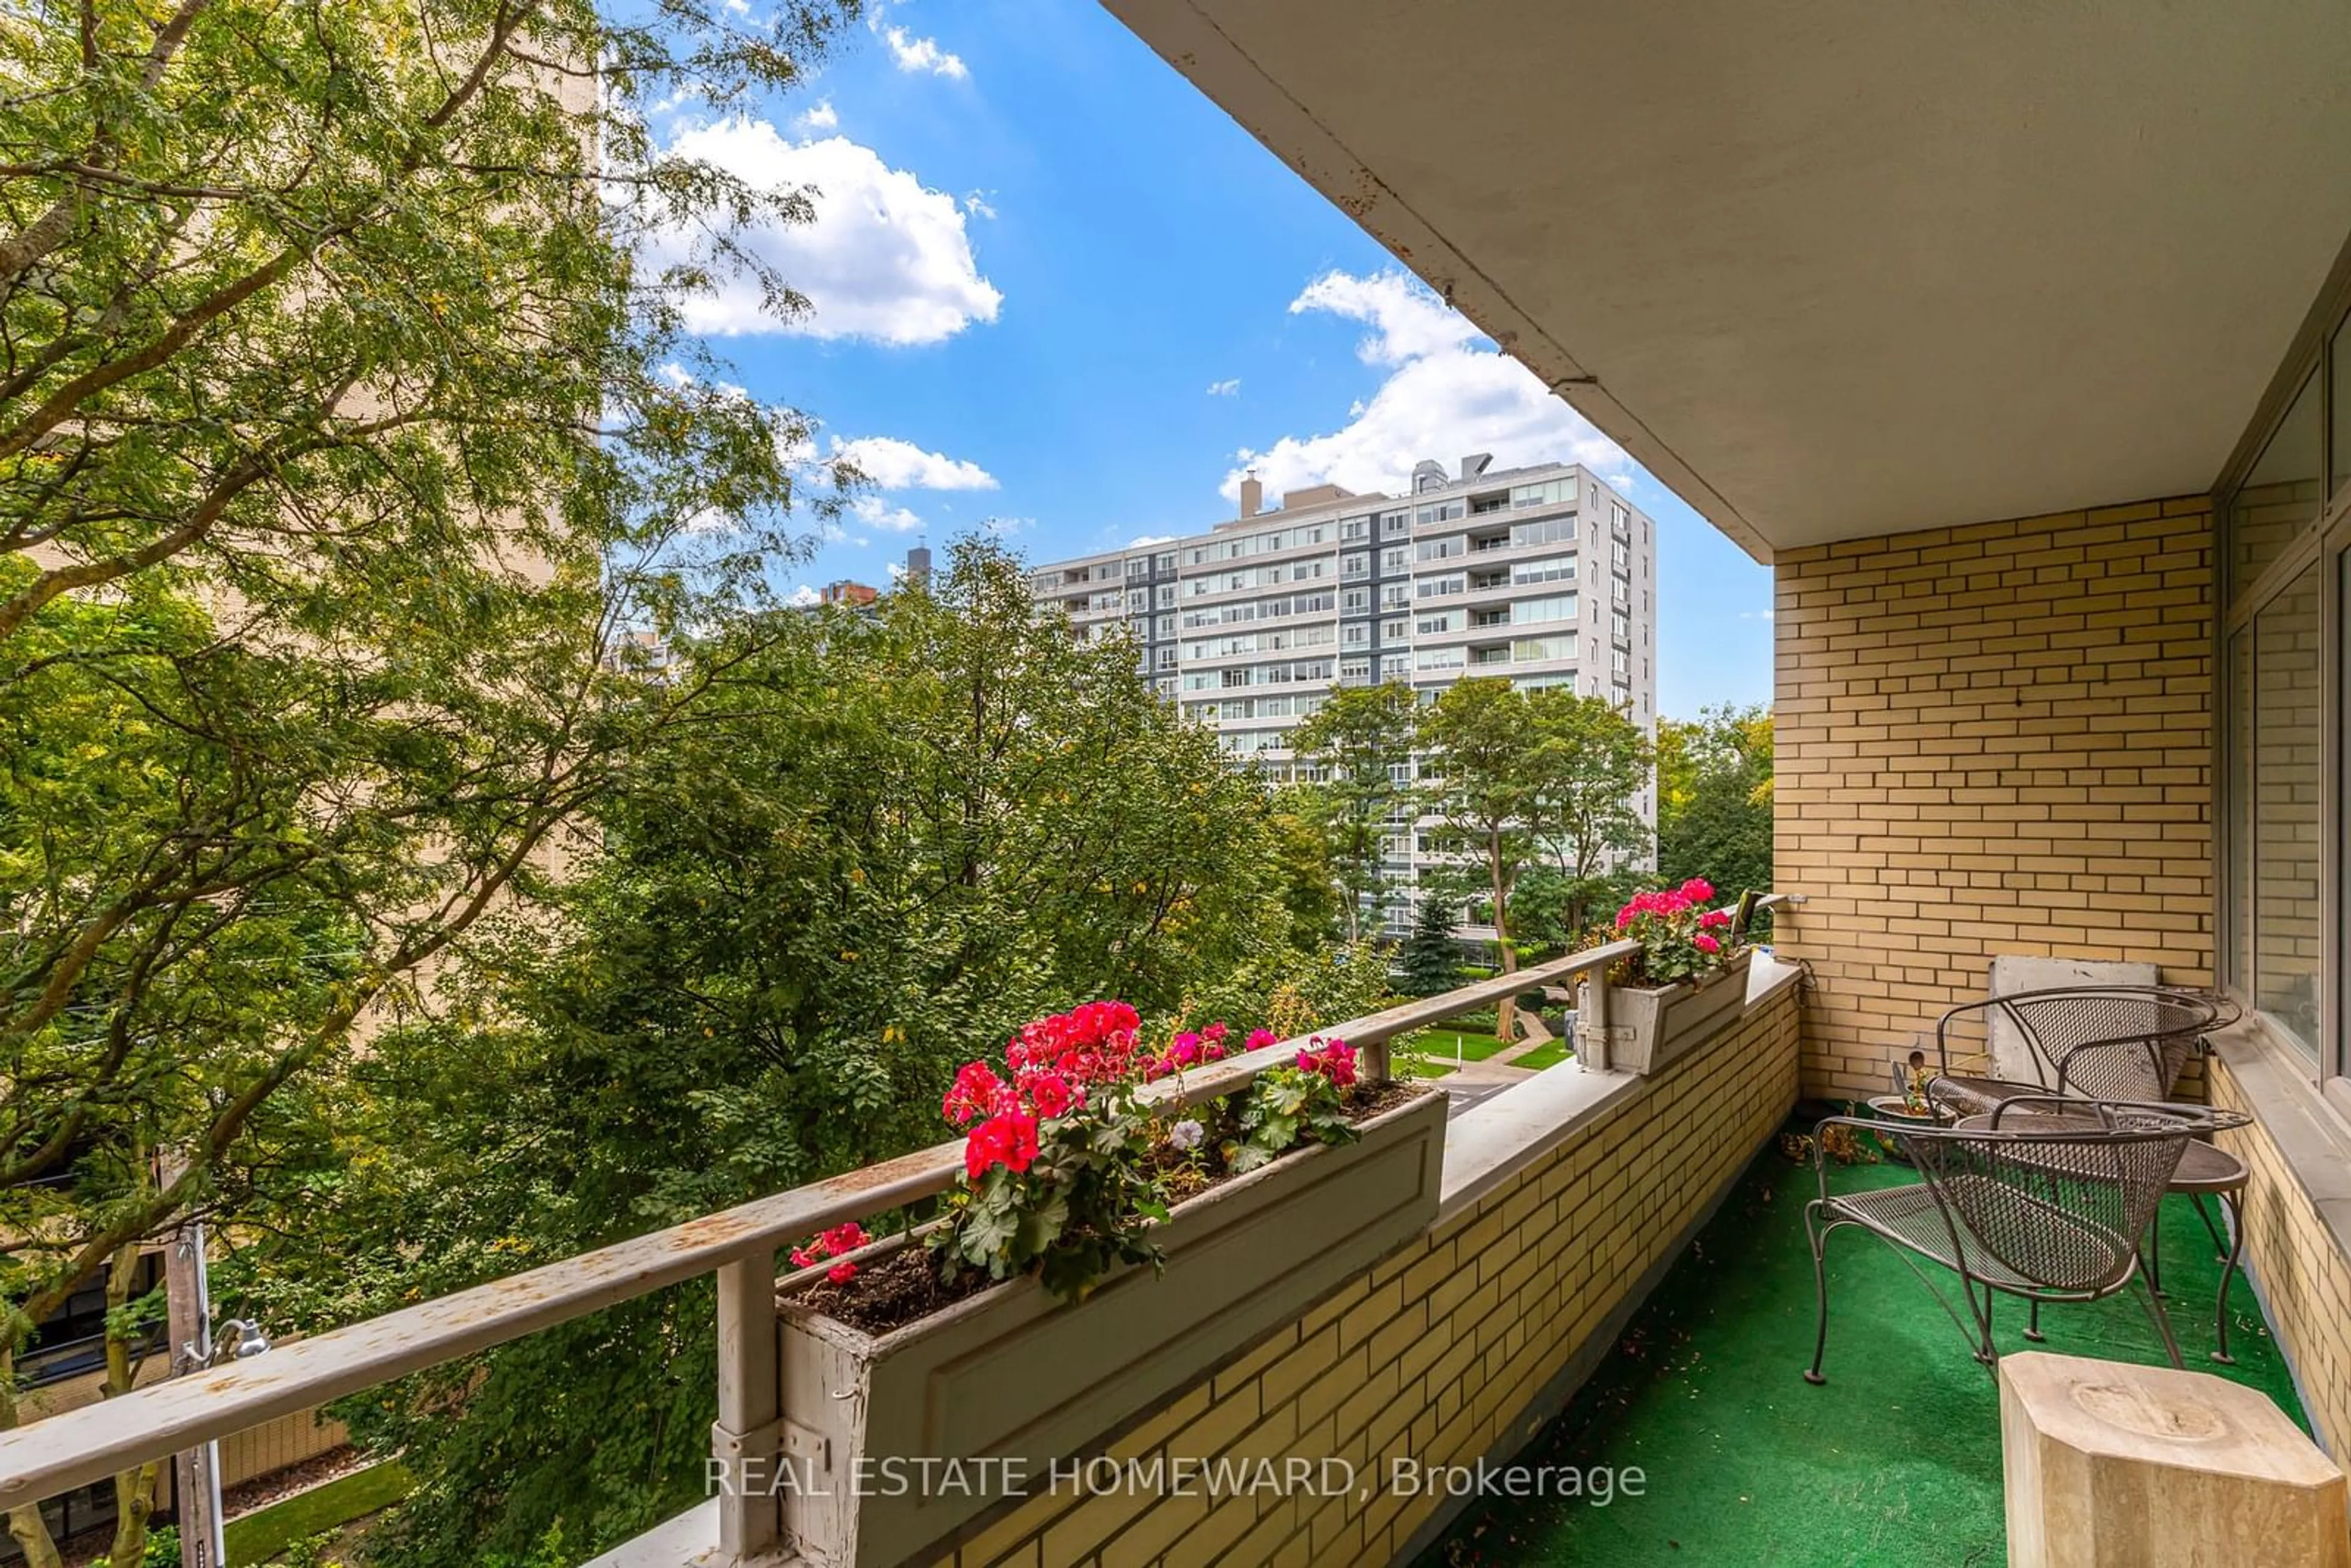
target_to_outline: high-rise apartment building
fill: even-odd
[[[1332,685],[1409,684],[1426,700],[1464,676],[1502,676],[1521,688],[1563,686],[1608,699],[1652,733],[1656,719],[1656,537],[1654,521],[1587,468],[1563,464],[1498,471],[1479,454],[1450,472],[1435,461],[1416,465],[1409,496],[1354,495],[1331,484],[1283,495],[1279,510],[1265,511],[1257,480],[1243,482],[1240,517],[1197,535],[1049,564],[1033,573],[1040,601],[1062,606],[1080,635],[1102,638],[1131,630],[1144,670],[1184,711],[1216,728],[1234,758],[1280,780],[1298,770],[1289,745],[1291,729],[1322,705]],[[1406,893],[1388,909],[1392,928],[1410,921],[1413,873],[1433,856],[1408,818],[1397,820],[1389,869]],[[1654,794],[1645,791],[1640,810],[1654,821]]]

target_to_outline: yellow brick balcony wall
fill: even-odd
[[[1802,1067],[1805,1092],[1839,1100],[1887,1091],[1887,1062],[1949,1006],[1986,993],[1991,958],[2000,954],[2158,962],[2167,982],[2209,985],[2213,963],[2211,572],[2210,498],[2198,497],[1846,542],[1782,553],[1776,567],[1776,885],[1809,896],[1775,931],[1781,955],[1810,963],[1818,988],[1808,1002]]]
[[[1787,985],[1757,1003],[1740,1025],[1621,1097],[1478,1200],[1111,1443],[1112,1459],[1343,1459],[1356,1469],[1369,1498],[1281,1493],[1170,1500],[1146,1492],[1029,1497],[936,1561],[964,1568],[1119,1568],[1131,1564],[1359,1565],[1395,1563],[1441,1521],[1438,1498],[1400,1495],[1384,1485],[1392,1459],[1463,1466],[1504,1458],[1525,1442],[1612,1344],[1624,1320],[1793,1104],[1799,1032],[1795,988]]]

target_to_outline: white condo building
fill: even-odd
[[[1425,700],[1463,676],[1504,676],[1521,688],[1564,685],[1609,699],[1653,734],[1656,721],[1656,537],[1654,521],[1588,469],[1572,464],[1499,470],[1481,454],[1448,471],[1435,461],[1417,465],[1410,496],[1354,495],[1331,484],[1283,495],[1279,510],[1264,510],[1257,480],[1243,481],[1240,516],[1202,533],[1049,564],[1033,572],[1040,601],[1062,606],[1081,636],[1106,637],[1130,630],[1158,689],[1218,734],[1234,758],[1280,780],[1294,775],[1289,734],[1337,685],[1409,684]],[[1391,838],[1390,872],[1402,889],[1387,911],[1391,930],[1410,924],[1418,865],[1437,859],[1401,817]],[[1645,790],[1639,809],[1654,822],[1654,794]],[[1492,936],[1464,925],[1462,936]]]

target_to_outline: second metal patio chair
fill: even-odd
[[[2235,1024],[2241,1011],[2230,998],[2180,988],[2110,986],[2031,992],[1965,1004],[1946,1013],[1937,1027],[1938,1049],[1948,1065],[1955,1029],[2002,1019],[2028,1047],[2037,1082],[1980,1077],[1936,1077],[1927,1090],[1940,1120],[1979,1124],[2008,1103],[2054,1094],[2117,1102],[2168,1102],[2187,1061],[2209,1049],[2208,1034]],[[2243,1116],[2212,1112],[2206,1127],[2186,1151],[2168,1190],[2189,1197],[2223,1267],[2215,1305],[2215,1362],[2233,1363],[2229,1345],[2231,1293],[2243,1246],[2242,1207],[2251,1172],[2241,1159],[2203,1140],[2211,1131],[2244,1124]],[[2150,1225],[2143,1261],[2149,1285],[2161,1297],[2160,1225]],[[2033,1301],[2026,1337],[2040,1342],[2039,1301]],[[2224,1235],[2205,1200],[2215,1198],[2230,1220]]]
[[[1971,1000],[1946,1011],[1936,1024],[1939,1104],[1954,1115],[1983,1113],[2019,1093],[2064,1093],[2089,1099],[2168,1101],[2181,1072],[2201,1048],[2204,1037],[2220,1024],[2220,1007],[2211,998],[2177,988],[2115,985],[2059,988]],[[2006,1030],[2023,1050],[2019,1066],[2029,1068],[2029,1077],[1969,1076],[1954,1059],[1980,1055],[1989,1063],[1996,1030]]]
[[[1992,1336],[1992,1298],[2001,1292],[2032,1301],[2091,1301],[2120,1292],[2138,1276],[2138,1246],[2191,1138],[2210,1124],[2210,1117],[2189,1107],[2049,1097],[2008,1127],[1907,1127],[1898,1138],[1922,1179],[1907,1186],[1832,1194],[1820,1130],[1813,1138],[1819,1193],[1804,1212],[1819,1299],[1815,1353],[1805,1380],[1820,1384],[1829,1321],[1824,1248],[1828,1234],[1847,1225],[1865,1229],[1891,1246],[1932,1292],[1989,1369],[1997,1360]],[[2142,1299],[2174,1367],[2183,1364],[2160,1301],[2142,1280]],[[1959,1276],[1968,1313],[1965,1321],[1918,1262],[1923,1258]],[[1838,1115],[1820,1123],[1882,1132],[1884,1124]]]

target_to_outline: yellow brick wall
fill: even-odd
[[[1776,567],[1776,885],[1810,897],[1775,926],[1781,954],[1810,962],[1818,985],[1807,1009],[1802,1074],[1807,1092],[1838,1099],[1886,1092],[1888,1061],[1947,1006],[1986,993],[1991,958],[2002,954],[2157,962],[2172,983],[2210,984],[2212,957],[2210,517],[2208,498],[2191,497],[1841,543],[1782,553]]]
[[[1109,1447],[1112,1458],[1339,1458],[1354,1466],[1374,1495],[1356,1500],[1299,1494],[1168,1500],[1147,1495],[1035,1496],[939,1561],[965,1568],[1118,1568],[1126,1564],[1331,1564],[1337,1568],[1392,1562],[1436,1511],[1436,1499],[1396,1496],[1379,1484],[1392,1458],[1467,1466],[1515,1450],[1540,1425],[1528,1406],[1583,1348],[1783,1118],[1795,1098],[1798,1030],[1796,993],[1784,988],[1706,1049],[1676,1064],[1479,1203],[1346,1287]]]
[[[2318,1440],[2340,1461],[2351,1452],[2351,1265],[2286,1166],[2267,1130],[2256,1120],[2250,1127],[2219,1135],[2222,1145],[2246,1161],[2251,1172],[2244,1204],[2245,1254],[2261,1287],[2273,1326],[2294,1368]],[[2208,1076],[2214,1103],[2231,1109],[2251,1110],[2225,1060],[2214,1058]],[[2238,1307],[2252,1305],[2251,1292],[2239,1285]]]

